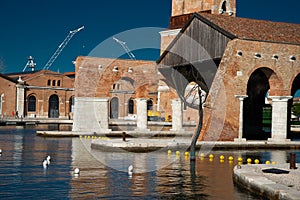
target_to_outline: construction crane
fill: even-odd
[[[43,68],[43,70],[48,70],[60,54],[65,47],[75,34],[82,30],[83,28],[84,30],[84,26],[83,26],[79,28],[69,32],[69,33],[62,43],[60,44],[55,52],[48,61]]]
[[[126,44],[126,42],[120,40],[114,37],[113,38],[116,42],[120,44],[127,54],[132,60],[136,60],[136,59],[134,55],[130,50]]]

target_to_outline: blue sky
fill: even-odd
[[[37,64],[37,69],[42,69],[54,52],[70,31],[78,28],[84,25],[85,29],[75,35],[51,67],[50,70],[63,72],[70,71],[75,71],[72,62],[79,55],[89,55],[92,50],[99,44],[114,35],[129,30],[144,27],[158,27],[163,29],[168,27],[171,10],[171,0],[133,0],[127,1],[117,0],[111,1],[89,0],[82,1],[76,0],[3,0],[0,4],[0,23],[1,27],[0,36],[0,65],[4,65],[3,73],[15,72],[22,71],[30,55],[34,57]],[[237,16],[242,17],[296,23],[300,23],[300,18],[298,10],[300,7],[300,1],[296,0],[286,0],[284,5],[281,0],[237,0]],[[142,59],[155,60],[159,57],[157,49],[146,53],[137,51],[136,54],[137,59]],[[159,33],[153,33],[153,36],[149,36],[154,41],[155,45],[159,46]],[[112,48],[117,49],[125,53],[121,46],[111,40]],[[133,47],[132,41],[126,41],[129,48]],[[115,55],[111,53],[112,58]]]

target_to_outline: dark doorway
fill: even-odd
[[[152,100],[147,100],[147,110],[153,110],[153,104]]]
[[[119,102],[118,98],[114,97],[111,99],[110,106],[110,118],[113,119],[117,119],[119,115],[119,110],[118,112],[119,108]]]
[[[69,112],[73,112],[74,105],[75,101],[74,100],[74,96],[71,96],[69,100]]]
[[[269,82],[269,78],[273,72],[272,70],[265,68],[261,68],[253,72],[248,81],[247,89],[247,93],[248,97],[244,100],[244,123],[243,138],[246,138],[248,140],[266,140],[271,137],[271,119],[269,119],[271,110],[270,105],[266,105],[266,96],[270,87]]]
[[[59,98],[58,96],[54,94],[55,95],[51,95],[49,99],[49,103],[48,116],[50,118],[58,118],[59,116]]]

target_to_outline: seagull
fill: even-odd
[[[51,158],[49,155],[48,155],[46,158],[47,163],[49,166]]]

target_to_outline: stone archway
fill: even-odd
[[[268,92],[276,93],[276,91],[272,90],[271,85],[275,88],[274,83],[276,83],[275,79],[278,79],[274,71],[268,68],[259,68],[254,71],[251,75],[248,80],[247,87],[247,93],[248,97],[244,101],[244,108],[243,115],[244,113],[243,119],[244,117],[243,126],[244,127],[243,134],[243,138],[246,138],[248,140],[266,140],[271,137],[271,107],[266,100]],[[276,82],[280,84],[280,80]]]

